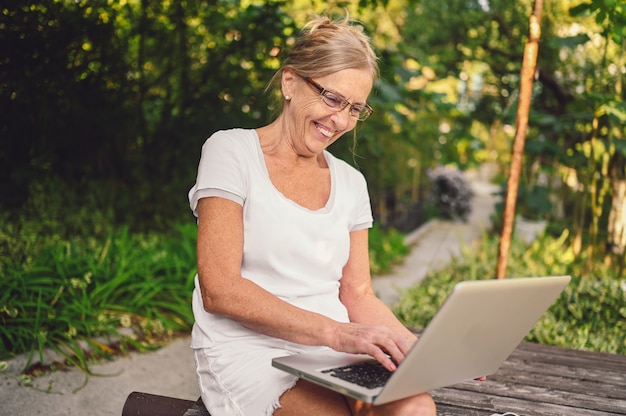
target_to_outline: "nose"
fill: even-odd
[[[350,129],[354,126],[356,119],[350,115],[350,106],[348,106],[343,109],[336,111],[331,115],[331,119],[335,125],[339,130],[346,130]]]

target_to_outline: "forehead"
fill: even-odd
[[[373,80],[370,72],[366,70],[352,69],[346,69],[321,77],[313,79],[324,88],[340,94],[348,100],[356,102],[365,102],[372,89],[373,84]]]

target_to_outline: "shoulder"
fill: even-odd
[[[330,152],[326,151],[327,160],[333,165],[333,169],[340,180],[345,181],[351,184],[365,184],[366,180],[363,174],[357,169],[353,166],[349,164],[345,161],[334,156]]]
[[[253,141],[258,139],[255,130],[249,129],[230,129],[228,130],[220,130],[214,133],[205,141],[204,146],[222,145],[225,146],[245,146],[255,142]]]
[[[255,130],[241,129],[232,129],[228,130],[221,130],[214,133],[202,144],[202,155],[204,159],[215,161],[220,159],[227,160],[248,160],[256,156],[258,144],[258,139]]]

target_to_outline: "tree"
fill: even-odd
[[[507,185],[502,230],[500,240],[496,276],[498,280],[506,277],[507,264],[515,216],[515,210],[518,193],[519,182],[530,108],[531,104],[533,80],[535,75],[541,29],[541,20],[543,5],[543,0],[535,0],[530,22],[529,36],[525,48],[520,79],[521,83],[517,116],[516,131],[512,154],[512,158]]]

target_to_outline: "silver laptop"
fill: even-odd
[[[368,356],[335,352],[331,349],[322,352],[297,354],[273,359],[272,366],[346,395],[375,404],[381,404],[494,373],[523,339],[570,281],[570,276],[551,276],[547,277],[517,278],[494,280],[465,281],[457,284],[445,302],[395,372],[390,373]],[[384,385],[374,387],[358,385],[369,383],[357,374],[364,366],[369,373],[387,373]]]

